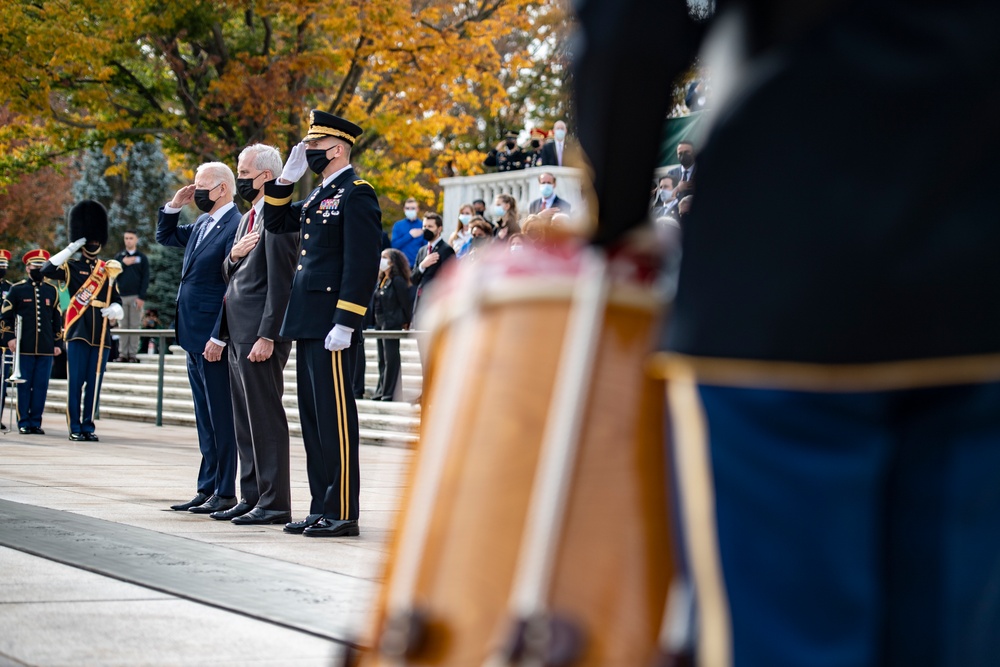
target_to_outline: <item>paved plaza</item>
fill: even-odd
[[[346,642],[356,641],[365,628],[377,592],[412,453],[400,448],[362,446],[361,537],[320,539],[283,534],[280,526],[241,526],[167,508],[194,495],[199,458],[195,428],[175,426],[160,427],[113,420],[98,421],[99,443],[68,442],[63,426],[47,415],[45,436],[0,435],[0,667],[112,666],[330,665]],[[291,450],[293,517],[307,514],[309,497],[301,439],[293,439]]]

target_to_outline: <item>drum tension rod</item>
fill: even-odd
[[[524,667],[568,667],[578,662],[583,653],[585,638],[579,624],[568,618],[548,613],[517,619],[503,652],[504,660],[507,665],[520,665]]]
[[[397,613],[386,619],[385,626],[379,642],[379,653],[386,657],[400,659],[412,659],[418,657],[427,647],[430,636],[430,624],[427,614],[417,609],[411,609],[403,613]]]

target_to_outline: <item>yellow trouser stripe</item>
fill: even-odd
[[[335,397],[335,406],[338,429],[339,439],[340,473],[340,502],[341,506],[340,513],[342,519],[344,514],[343,506],[344,490],[344,453],[345,425],[343,419],[343,411],[341,407],[344,401],[341,373],[338,372],[338,363],[341,353],[339,352],[333,352],[331,356],[332,371]]]
[[[680,376],[693,375],[699,384],[705,385],[821,392],[869,392],[967,384],[981,384],[1000,380],[1000,354],[992,354],[855,364],[827,364],[702,357],[670,353],[657,353],[649,363],[650,370],[655,376],[669,379]]]
[[[282,198],[278,198],[265,195],[264,200],[266,204],[274,206],[282,206],[291,203],[292,199],[291,195]]]
[[[667,395],[673,428],[678,485],[688,559],[697,593],[698,667],[728,667],[732,665],[731,622],[729,604],[723,577],[717,532],[714,485],[709,452],[707,423],[695,378],[689,374],[684,377],[677,377],[667,384]]]
[[[341,401],[342,419],[344,426],[344,436],[341,441],[342,461],[342,472],[341,476],[342,490],[341,519],[346,520],[349,516],[350,488],[350,457],[349,442],[350,434],[346,398],[346,378],[343,371],[343,352],[339,351],[337,356],[338,371],[340,375],[343,401]]]
[[[339,309],[343,309],[359,315],[364,316],[368,308],[341,299],[338,302],[336,307]]]

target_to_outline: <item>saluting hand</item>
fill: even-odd
[[[293,147],[280,175],[279,181],[288,184],[296,183],[305,173],[308,167],[308,162],[306,156],[306,147],[304,143],[300,142]]]
[[[175,194],[169,205],[172,208],[179,209],[184,207],[185,205],[194,201],[194,195],[196,187],[194,184],[190,184],[179,189]]]
[[[236,262],[245,257],[254,249],[258,242],[259,236],[259,232],[250,232],[243,237],[240,241],[233,246],[230,255],[231,261]]]

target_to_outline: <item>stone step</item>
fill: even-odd
[[[363,427],[359,428],[360,442],[364,444],[411,448],[417,443],[418,437],[416,433],[383,431]],[[111,419],[118,419],[155,424],[155,412],[143,409],[106,405],[102,402],[101,411],[102,416]],[[193,412],[169,412],[165,411],[162,416],[164,425],[196,426]],[[47,399],[46,406],[46,414],[61,419],[65,419],[65,405],[64,400],[56,402]],[[290,435],[301,438],[301,426],[296,422],[289,422]],[[44,422],[44,428],[54,429],[62,426],[62,420],[57,423]],[[100,428],[98,420],[98,432]]]
[[[415,433],[419,426],[419,414],[414,414],[411,406],[400,404],[411,409],[408,414],[401,411],[394,413],[381,406],[373,406],[374,401],[359,402],[359,425],[366,429],[406,433],[410,432]],[[155,418],[155,413],[157,401],[155,397],[106,393],[102,389],[101,406],[102,413],[111,408],[121,408],[140,409],[150,413]],[[163,402],[164,413],[187,414],[194,416],[194,405],[191,399],[165,398]],[[50,385],[46,403],[66,407],[66,388]],[[290,424],[299,422],[299,413],[294,403],[290,406],[286,403],[286,414]],[[368,408],[379,408],[379,413]]]

